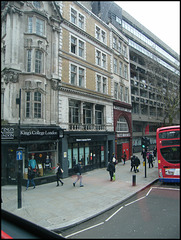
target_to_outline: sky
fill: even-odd
[[[166,44],[177,53],[180,55],[180,1],[115,1],[115,3],[119,5],[119,6],[133,17],[145,27],[149,30]]]

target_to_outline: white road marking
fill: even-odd
[[[92,226],[79,231],[66,236],[64,237],[67,238],[77,234],[85,231],[91,229],[100,225],[104,224],[104,222],[102,222],[98,224]]]
[[[125,206],[125,207],[130,205],[136,202],[145,198],[149,195],[153,188],[154,189],[170,190],[181,190],[179,189],[168,188],[158,187],[154,187],[150,188],[146,195],[134,201],[127,204],[123,206],[122,206],[117,210],[109,217],[103,222],[100,223],[84,229],[79,231],[66,236],[63,238],[68,238],[72,236],[85,231],[101,225],[108,221],[122,209],[123,209],[124,206]],[[62,236],[61,233],[60,235]]]
[[[126,206],[127,206],[136,202],[146,197],[147,196],[144,196],[136,200],[125,205]]]
[[[118,213],[123,207],[124,206],[121,207],[114,213],[108,218],[105,220],[106,222],[110,220],[116,213],[117,215],[117,211]]]

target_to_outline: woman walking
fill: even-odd
[[[64,170],[60,168],[60,164],[58,163],[57,162],[57,166],[55,170],[56,176],[57,186],[59,186],[59,180],[62,186],[63,186],[64,183],[62,182],[60,178],[61,178],[63,171]]]

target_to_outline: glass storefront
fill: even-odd
[[[103,141],[101,142],[87,142],[73,143],[69,143],[68,146],[68,165],[69,169],[73,168],[74,164],[77,164],[81,159],[83,167],[87,167],[91,166],[92,168],[97,167],[101,167],[105,166],[105,146],[104,148],[105,143]]]
[[[18,161],[17,156],[18,146],[20,146],[22,150],[22,178],[26,180],[28,171],[28,166],[32,158],[36,160],[35,166],[36,170],[35,179],[40,179],[37,181],[42,181],[47,177],[55,175],[55,169],[59,160],[60,162],[58,148],[60,142],[63,137],[63,130],[59,127],[54,127],[50,126],[44,127],[37,126],[29,127],[22,126],[19,133],[17,125],[8,126],[10,125],[1,127],[1,138],[2,142],[1,147],[1,166],[2,178],[3,184],[15,184],[17,181],[17,166]]]
[[[27,153],[25,157],[24,166],[24,177],[27,178],[27,174],[28,168],[29,163],[32,158],[32,155],[36,162],[36,173],[35,177],[40,177],[52,175],[55,175],[55,169],[57,162],[58,164],[57,147],[57,143],[55,142],[51,142],[49,143],[44,144],[36,143],[31,145],[27,145]]]

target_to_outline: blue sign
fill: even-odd
[[[22,151],[16,151],[16,160],[22,160],[23,159],[23,155]]]

